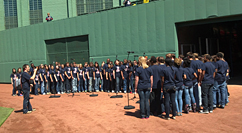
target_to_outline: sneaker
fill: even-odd
[[[201,110],[199,113],[204,114],[209,114],[209,113],[206,109],[206,111]]]
[[[213,113],[213,111],[209,111],[209,113]]]
[[[228,106],[228,104],[227,102],[225,106]]]
[[[123,92],[126,94],[126,91]]]
[[[29,111],[25,114],[29,114],[33,112],[32,111]]]
[[[143,116],[141,116],[141,119],[145,119],[145,117]]]
[[[165,120],[170,120],[170,118],[165,118]]]
[[[107,92],[110,93],[110,91]]]
[[[104,92],[102,89],[101,92]]]
[[[114,93],[114,90],[112,90],[112,93]]]
[[[11,95],[14,96],[16,96],[16,94]]]
[[[136,92],[133,93],[136,94]]]
[[[224,106],[220,106],[221,109],[224,109]]]
[[[149,119],[149,117],[147,115],[145,119]]]
[[[86,94],[87,90],[85,90],[85,92]]]
[[[122,91],[119,91],[119,93],[122,93]]]
[[[41,94],[44,95],[45,95],[45,93]],[[47,94],[48,94],[48,93],[47,92]]]
[[[63,92],[60,93],[63,94]]]
[[[60,92],[59,92],[56,94],[60,94]]]
[[[21,93],[19,96],[23,96]]]
[[[171,118],[175,120],[177,118],[174,116]]]
[[[36,109],[32,109],[32,111],[36,111]]]

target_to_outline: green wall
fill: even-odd
[[[4,7],[3,9],[4,5],[4,1],[2,1],[4,0],[0,1],[0,7],[3,7],[1,8],[0,9],[0,19],[1,17],[0,22],[0,31],[5,30],[5,28],[4,21],[5,23],[4,19],[4,15],[5,17],[4,12]]]
[[[212,15],[216,15],[219,17],[238,14],[242,14],[242,8],[238,5],[242,5],[242,0],[167,0],[165,1],[158,1],[131,7],[121,8],[71,18],[62,20],[56,20],[51,22],[38,24],[2,31],[0,33],[0,74],[1,72],[0,82],[10,82],[9,76],[13,67],[16,68],[31,60],[36,64],[46,63],[46,47],[45,40],[75,36],[88,35],[89,39],[89,49],[90,59],[94,57],[94,61],[100,62],[108,58],[114,60],[117,54],[119,59],[127,58],[127,51],[134,51],[134,54],[130,55],[130,59],[133,59],[133,55],[143,55],[144,51],[149,56],[160,56],[170,52],[178,54],[178,44],[175,23],[207,18]],[[53,14],[52,9],[47,10]],[[48,11],[44,9],[46,13]]]

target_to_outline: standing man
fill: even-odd
[[[41,94],[45,93],[44,92],[45,87],[44,83],[46,82],[44,82],[46,78],[45,75],[46,77],[44,67],[42,63],[39,70],[40,83],[41,89]]]
[[[23,94],[24,98],[23,103],[23,112],[24,114],[31,113],[32,111],[36,111],[35,110],[34,108],[33,110],[31,104],[29,100],[30,86],[30,80],[34,80],[34,79],[36,75],[37,69],[34,69],[33,76],[31,77],[28,73],[29,69],[30,69],[28,65],[26,63],[24,66],[23,64],[23,69],[24,73],[23,71],[21,78],[21,82],[23,90]]]
[[[106,77],[106,73],[108,70],[108,64],[110,64],[110,60],[108,57],[107,61],[108,62],[104,64],[103,69],[103,77]],[[103,78],[104,84],[103,83],[104,91],[107,92],[109,90],[108,85],[107,86],[108,80],[105,78]]]
[[[78,67],[76,67],[76,63],[74,61],[73,63],[73,67],[71,69],[72,85],[72,91],[73,93],[77,92],[77,79],[79,82],[79,76],[77,76],[79,72],[78,71]]]
[[[47,13],[47,17],[46,18],[47,22],[49,22],[53,20],[53,17],[49,15],[51,14],[49,13]]]
[[[128,88],[129,90],[129,74],[130,68],[128,64],[127,63],[127,59],[124,59],[124,62],[122,66],[121,67],[121,74],[123,81],[123,88],[125,94],[127,91]]]
[[[67,61],[66,66],[64,69],[66,78],[65,77],[66,80],[65,81],[67,93],[70,93],[71,85],[71,69],[69,65],[69,61],[68,63]]]
[[[205,54],[204,56],[204,60],[205,62],[202,67],[202,74],[201,78],[202,84],[201,83],[202,95],[202,101],[203,109],[200,113],[208,114],[213,112],[213,91],[214,81],[215,73],[215,69],[214,65],[210,62],[211,58],[211,57],[209,54]]]

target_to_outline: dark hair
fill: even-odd
[[[12,74],[13,73],[15,74],[16,72],[16,69],[14,67],[12,70]],[[15,70],[15,72],[13,72],[13,70]]]
[[[171,57],[175,59],[176,58],[175,54],[171,54]]]
[[[158,59],[158,60],[160,63],[164,63],[165,61],[164,57],[162,56],[161,55]]]
[[[205,59],[211,60],[212,58],[209,54],[206,54],[203,56],[207,58]]]
[[[26,67],[27,69],[28,64],[24,64],[22,68],[23,68],[23,71],[25,71]]]
[[[17,71],[19,74],[19,70],[22,70],[21,69],[21,67],[19,67]],[[20,72],[21,72],[22,71],[20,71]]]
[[[190,67],[191,61],[192,60],[189,60],[186,56],[183,61],[185,62],[183,64],[184,68],[189,67]]]
[[[156,63],[156,57],[155,56],[151,56],[150,62],[153,64]]]
[[[171,66],[172,66],[173,62],[172,64],[172,59],[170,58],[166,58],[165,61],[166,65]]]
[[[180,55],[178,56],[182,59],[184,59],[184,55]]]
[[[100,72],[99,63],[97,62],[94,63],[97,64],[97,68],[96,66],[93,67],[96,67],[98,71],[99,70]]]
[[[223,58],[223,54],[220,52],[219,51],[216,55],[218,56],[216,57]]]

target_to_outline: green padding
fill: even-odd
[[[12,108],[10,108],[0,107],[0,128],[1,126],[10,115],[14,109]]]

